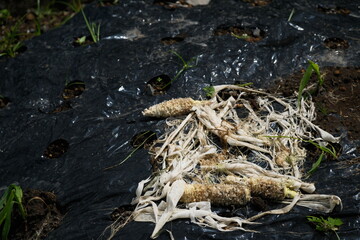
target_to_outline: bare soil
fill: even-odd
[[[344,133],[351,140],[360,140],[360,67],[323,67],[319,70],[324,76],[324,83],[319,92],[312,97],[316,107],[317,118],[315,123],[327,131],[338,136]],[[268,90],[270,91],[286,97],[296,95],[298,90],[300,81],[303,76],[305,69],[293,74],[293,75],[285,77],[276,81],[276,83]],[[311,78],[310,83],[317,84],[317,77],[314,73]]]

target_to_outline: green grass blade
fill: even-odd
[[[4,208],[0,213],[0,224],[1,226],[6,217],[7,213]]]
[[[298,94],[298,105],[300,105],[300,102],[302,97],[303,91],[307,85],[310,79],[311,75],[313,71],[313,67],[310,65],[309,65],[306,70],[306,71],[303,76],[300,82],[300,84]]]
[[[5,206],[7,199],[11,191],[11,189],[9,188],[7,188],[0,200],[0,210]]]
[[[170,52],[171,52],[177,56],[182,62],[185,67],[187,65],[187,63],[176,51],[170,50]]]
[[[14,191],[12,190],[11,189],[10,193],[7,198],[6,201],[5,207],[1,210],[0,215],[0,226],[6,218],[9,213],[9,210],[11,214],[11,210],[13,206]]]
[[[292,11],[291,11],[287,21],[290,22],[295,12],[295,10],[293,7]]]
[[[3,226],[2,233],[2,238],[3,240],[7,240],[11,225],[11,216],[14,202],[12,200],[9,204],[9,205],[5,221]]]
[[[312,167],[308,172],[307,174],[310,175],[317,170],[322,161],[325,154],[324,153],[323,151],[317,160],[312,166]]]
[[[97,43],[100,39],[100,22],[98,25],[97,32],[97,37],[96,35],[97,39]]]
[[[90,22],[86,16],[82,8],[81,10],[82,14],[87,27],[94,42],[96,43],[97,41],[95,34],[97,34],[93,31],[95,31],[94,23],[90,23]]]
[[[311,65],[313,69],[317,75],[318,79],[318,85],[321,86],[323,84],[324,80],[321,75],[320,73],[320,69],[318,65],[319,64],[317,64],[310,60],[308,60],[310,65]]]
[[[231,35],[239,39],[249,39],[250,37],[250,36],[246,34],[238,35],[234,33],[231,33]]]
[[[23,196],[23,192],[20,186],[14,185],[12,186],[15,191],[15,203],[17,203],[19,207],[20,211],[20,213],[23,219],[27,218],[26,217],[26,212],[23,206],[22,201]]]
[[[337,232],[335,231],[333,231],[335,234],[337,238],[337,240],[340,240],[340,238]]]
[[[19,202],[21,203],[23,195],[23,193],[21,187],[16,185],[11,185],[11,186],[15,191],[15,199]]]

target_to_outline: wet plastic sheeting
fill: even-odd
[[[80,47],[72,47],[73,38],[88,34],[82,17],[79,13],[65,25],[26,42],[27,51],[13,59],[0,58],[0,93],[11,100],[11,104],[0,110],[0,180],[2,188],[14,182],[25,188],[34,188],[55,192],[60,202],[68,211],[61,226],[50,234],[47,239],[96,239],[111,222],[109,216],[116,207],[130,203],[135,194],[137,183],[150,175],[151,168],[146,150],[139,150],[121,166],[107,171],[103,169],[121,162],[131,151],[130,140],[137,133],[148,130],[162,133],[164,121],[143,118],[140,110],[166,99],[188,96],[196,98],[203,94],[202,88],[209,85],[253,82],[256,87],[266,86],[282,75],[288,75],[306,66],[307,59],[311,59],[321,66],[357,66],[360,58],[360,11],[356,1],[338,1],[340,5],[352,11],[349,15],[327,14],[317,11],[317,5],[334,6],[334,1],[296,1],[274,1],[267,6],[255,7],[239,0],[213,0],[209,5],[171,10],[152,4],[153,1],[122,1],[117,5],[109,7],[99,7],[94,3],[86,7],[85,12],[92,21],[101,22],[101,39],[99,43]],[[172,231],[176,239],[320,239],[325,235],[314,232],[314,228],[307,223],[305,216],[314,213],[297,206],[291,213],[280,216],[270,216],[259,220],[265,224],[252,228],[262,233],[245,233],[240,231],[225,233],[199,227],[186,220],[171,222],[164,227]],[[343,199],[344,210],[333,215],[342,218],[345,223],[341,228],[340,235],[342,239],[357,239],[360,234],[360,189],[359,164],[344,168],[335,162],[323,164],[309,181],[315,181],[318,193],[337,194]],[[174,82],[165,95],[151,97],[144,84],[153,77],[162,74],[173,76],[182,68],[179,58],[168,51],[172,49],[186,60],[197,56],[197,67],[191,69]],[[265,39],[255,43],[247,42],[229,35],[214,36],[213,31],[221,25],[230,26],[257,27],[265,32]],[[61,95],[66,83],[77,80],[83,81],[87,87],[80,97],[71,100],[71,109],[59,113],[47,114],[38,110],[50,111],[63,102]],[[154,224],[131,222],[117,235],[117,239],[147,239],[153,230]],[[65,139],[69,144],[69,148],[63,156],[53,159],[42,158],[47,146],[56,139]],[[350,46],[347,50],[333,50],[325,48],[323,41],[331,36],[346,39]],[[163,45],[160,39],[185,33],[184,41],[171,45]],[[356,150],[344,155],[342,159],[356,158],[359,154]],[[349,148],[358,146],[359,142],[346,143]],[[292,9],[296,9],[291,21],[287,21]],[[170,239],[165,231],[158,239]],[[247,212],[246,207],[238,211],[240,216]]]

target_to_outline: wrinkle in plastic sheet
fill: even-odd
[[[101,22],[101,40],[98,44],[76,48],[71,45],[72,38],[88,33],[80,13],[63,26],[26,42],[29,50],[13,59],[0,59],[0,93],[11,99],[12,103],[5,109],[0,109],[0,182],[3,187],[15,182],[26,188],[34,188],[56,192],[60,203],[66,207],[68,212],[61,225],[49,235],[46,239],[97,239],[105,228],[111,223],[109,215],[115,207],[129,204],[134,196],[137,183],[150,175],[151,168],[146,150],[141,149],[119,167],[106,171],[102,169],[117,164],[133,150],[129,142],[134,135],[142,131],[151,130],[160,135],[164,125],[164,120],[145,120],[141,115],[141,110],[151,105],[171,98],[188,96],[196,98],[203,94],[201,88],[210,85],[254,82],[255,88],[271,85],[276,78],[290,74],[306,66],[307,59],[311,59],[320,65],[349,66],[357,64],[360,57],[360,33],[356,27],[360,24],[358,6],[352,1],[344,1],[340,4],[353,12],[348,16],[324,14],[317,11],[317,4],[306,1],[274,1],[265,7],[255,7],[241,1],[211,1],[209,5],[169,10],[153,4],[149,1],[122,1],[117,5],[105,8],[98,8],[95,3],[85,8],[85,12],[91,19]],[[326,239],[324,235],[315,231],[306,221],[305,215],[317,214],[296,206],[289,214],[281,216],[268,216],[261,219],[262,225],[253,228],[260,233],[238,231],[227,233],[200,227],[184,219],[168,223],[165,228],[172,231],[175,239]],[[357,239],[360,234],[360,207],[359,164],[343,169],[335,162],[319,168],[310,180],[315,182],[319,193],[335,193],[343,199],[344,209],[334,215],[342,218],[345,223],[340,232],[342,239]],[[152,96],[147,93],[145,84],[151,78],[160,74],[174,76],[181,67],[181,61],[168,50],[175,50],[186,60],[197,56],[197,67],[190,69],[173,83],[166,95]],[[86,90],[80,97],[72,101],[73,109],[55,114],[42,114],[38,109],[48,109],[61,103],[61,94],[66,81],[80,80],[85,82]],[[257,43],[249,43],[229,35],[214,36],[213,32],[220,24],[232,26],[258,27],[265,32],[265,38]],[[117,234],[116,239],[149,239],[154,224],[132,222]],[[49,143],[58,138],[65,138],[70,144],[69,150],[59,159],[46,159],[41,156]],[[351,47],[347,50],[329,50],[322,45],[323,39],[334,36],[347,39]],[[162,45],[160,39],[185,34],[185,41],[169,46]],[[348,153],[344,158],[359,157],[357,150]],[[359,146],[359,142],[343,143],[351,149]],[[296,11],[291,21],[286,21],[293,7]],[[163,232],[158,239],[169,239],[168,233]],[[320,4],[333,4],[330,0]],[[327,181],[323,182],[323,176],[327,176]],[[348,189],[341,186],[353,186]]]

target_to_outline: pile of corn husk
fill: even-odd
[[[163,227],[167,222],[177,219],[189,219],[196,224],[224,231],[242,230],[247,231],[245,224],[255,224],[254,220],[268,214],[283,214],[288,212],[296,205],[302,206],[326,213],[331,212],[336,205],[341,205],[341,199],[334,195],[315,194],[315,185],[302,180],[302,167],[307,155],[306,150],[301,145],[303,140],[312,141],[324,147],[330,142],[335,143],[340,140],[312,123],[315,118],[315,108],[311,99],[303,100],[298,104],[297,99],[285,99],[257,90],[231,85],[214,86],[213,98],[205,101],[197,101],[190,98],[174,99],[151,107],[142,111],[145,116],[166,118],[166,131],[150,148],[149,153],[158,166],[157,170],[148,178],[139,183],[132,204],[137,204],[130,220],[156,223],[151,237],[156,238]],[[211,205],[224,206],[245,206],[254,196],[286,204],[283,208],[262,212],[245,219],[238,217],[221,217],[212,211]],[[111,227],[111,237],[124,226],[116,221]],[[234,93],[225,101],[218,94],[225,91]],[[244,118],[239,116],[238,112],[246,113]]]

